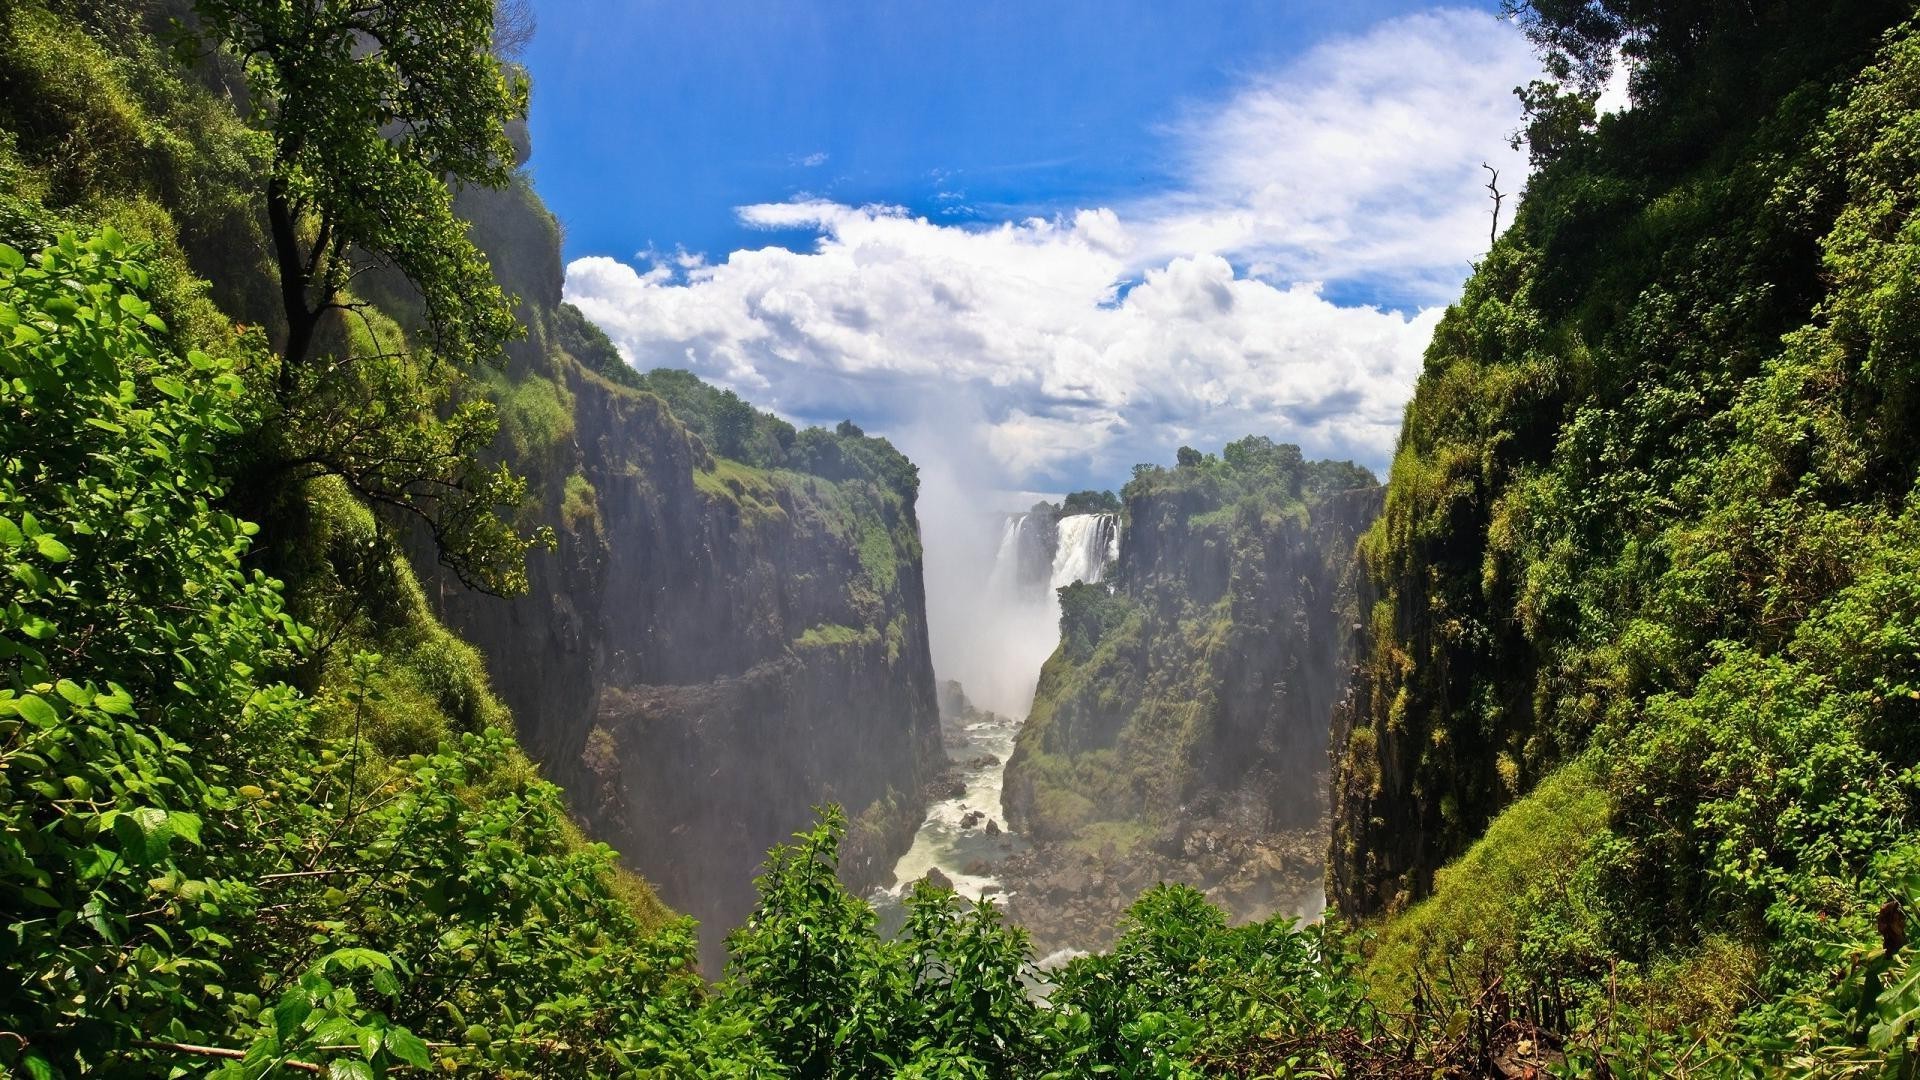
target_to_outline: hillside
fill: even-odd
[[[938,744],[912,465],[889,444],[852,428],[800,430],[682,372],[633,373],[598,329],[562,300],[558,226],[523,180],[503,192],[468,189],[455,202],[505,285],[517,298],[526,336],[505,346],[505,360],[478,389],[499,408],[500,431],[487,456],[530,480],[528,519],[553,530],[555,548],[528,557],[526,594],[505,600],[467,588],[437,560],[430,538],[416,529],[411,546],[439,617],[478,649],[528,751],[565,790],[593,836],[614,845],[674,906],[702,923],[705,970],[720,972],[724,934],[744,921],[754,899],[753,878],[768,848],[812,823],[814,806],[839,802],[854,818],[841,871],[857,892],[885,878],[924,812],[923,786],[945,761]]]
[[[1659,1031],[1695,1023],[1792,1036],[1786,997],[1828,987],[1838,958],[1877,943],[1914,863],[1914,582],[1913,271],[1920,46],[1904,4],[1638,5],[1528,6],[1531,30],[1569,80],[1561,97],[1535,93],[1527,136],[1537,169],[1517,216],[1438,328],[1406,419],[1382,517],[1361,542],[1370,615],[1352,710],[1339,717],[1330,895],[1347,915],[1387,915],[1383,969],[1404,996],[1416,966],[1431,974],[1470,940],[1509,991],[1542,995],[1571,1016],[1588,1009],[1636,1010]],[[1632,66],[1633,109],[1596,119],[1590,92],[1618,47]]]

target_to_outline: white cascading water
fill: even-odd
[[[1016,514],[1008,517],[1003,527],[1001,538],[988,583],[988,593],[997,599],[1015,597],[1019,588],[1022,547],[1031,541],[1031,514]]]
[[[1117,559],[1119,531],[1117,514],[1085,514],[1062,517],[1058,523],[1058,540],[1052,566],[1051,587],[1056,589],[1076,582],[1099,583],[1109,563]]]
[[[972,899],[1001,893],[1003,886],[993,873],[993,865],[1023,844],[1019,837],[1004,828],[1001,805],[1004,768],[1024,716],[986,712],[959,731],[948,731],[948,750],[963,789],[958,796],[933,803],[908,852],[895,864],[895,886],[878,891],[873,899],[886,915],[898,918],[899,900],[931,870],[938,869],[962,896]],[[1055,589],[1079,581],[1099,583],[1119,554],[1120,524],[1117,514],[1070,515],[1057,520],[1056,545],[1049,564],[1040,544],[1040,522],[1031,514],[1010,515],[1003,526],[994,562],[985,586],[997,624],[987,636],[1006,645],[1000,659],[1008,677],[1024,687],[1018,712],[1023,713],[1042,664],[1058,643],[1059,605]],[[984,826],[988,819],[1001,826],[999,836],[989,836]],[[975,812],[982,815],[971,827],[962,824]]]

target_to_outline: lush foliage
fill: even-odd
[[[138,252],[110,231],[82,243],[69,235],[33,260],[0,246],[0,325],[8,466],[0,481],[0,537],[7,565],[0,712],[0,812],[6,820],[0,882],[7,923],[0,1011],[19,1034],[0,1054],[31,1073],[141,1074],[186,1063],[205,1045],[246,1051],[231,1069],[258,1076],[285,1059],[342,1061],[348,1076],[429,1062],[426,1034],[452,1059],[507,1066],[574,1045],[582,1068],[607,1054],[596,1034],[691,992],[686,929],[657,931],[601,849],[580,844],[553,788],[530,778],[499,730],[448,737],[439,750],[390,759],[375,743],[375,717],[383,712],[383,658],[361,652],[333,699],[307,700],[271,675],[317,643],[283,612],[279,584],[240,566],[255,528],[220,511],[222,446],[242,437],[260,411],[228,364],[197,352],[179,357],[145,293],[153,281]]]
[[[289,4],[248,0],[206,0],[195,5],[199,30],[230,54],[252,109],[250,122],[265,134],[272,151],[257,190],[273,248],[281,303],[269,324],[280,346],[276,418],[262,447],[270,485],[283,474],[339,476],[367,501],[420,520],[430,531],[442,561],[467,585],[505,594],[523,590],[525,552],[547,538],[517,528],[511,519],[528,497],[525,483],[508,469],[480,463],[497,427],[492,406],[480,399],[452,400],[465,371],[491,359],[520,329],[491,269],[456,213],[449,182],[501,187],[510,181],[515,158],[504,125],[524,115],[528,90],[493,54],[493,1]],[[399,276],[387,289],[432,349],[416,348],[368,299],[354,295],[357,281],[378,270]]]
[[[801,430],[773,415],[756,409],[733,391],[718,389],[685,370],[661,368],[621,380],[627,384],[655,394],[667,402],[677,419],[702,438],[713,453],[757,468],[794,470],[832,480],[870,480],[891,491],[911,496],[918,488],[917,469],[884,438],[870,437],[850,422],[842,422],[832,430],[816,427]]]
[[[1059,516],[1099,513],[1118,513],[1123,509],[1123,505],[1118,495],[1110,491],[1085,490],[1070,493],[1064,497],[1057,511]]]
[[[507,182],[514,159],[504,124],[524,114],[528,94],[524,80],[510,78],[492,52],[494,0],[343,2],[291,5],[270,0],[199,0],[195,7],[207,32],[241,61],[256,123],[272,134],[273,156],[263,190],[281,277],[286,335],[284,351],[290,370],[308,362],[320,318],[345,307],[340,299],[359,262],[371,259],[394,267],[418,289],[438,352],[458,364],[485,359],[516,331],[510,311],[487,264],[455,215],[446,179],[499,186]]]
[[[1437,330],[1392,471],[1386,512],[1362,546],[1375,604],[1351,737],[1340,753],[1331,892],[1349,913],[1412,912],[1389,924],[1380,977],[1410,987],[1472,943],[1510,992],[1540,995],[1568,1039],[1620,1040],[1613,1061],[1651,1070],[1724,1067],[1795,1044],[1808,1068],[1823,1037],[1864,1052],[1867,1030],[1834,1023],[1806,1042],[1808,1003],[1834,991],[1835,973],[1881,941],[1882,909],[1916,858],[1915,626],[1915,479],[1920,467],[1912,410],[1915,115],[1920,104],[1920,44],[1900,4],[1602,4],[1520,4],[1574,90],[1621,51],[1633,68],[1634,110],[1554,131],[1520,212]]]

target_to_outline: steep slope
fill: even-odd
[[[1384,514],[1361,543],[1371,608],[1356,693],[1339,723],[1330,891],[1347,914],[1398,912],[1438,888],[1435,900],[1389,928],[1391,976],[1402,981],[1472,941],[1491,966],[1519,963],[1505,987],[1551,987],[1554,997],[1644,993],[1662,1015],[1725,1016],[1763,997],[1822,983],[1841,942],[1867,942],[1890,881],[1914,863],[1915,665],[1920,628],[1910,569],[1915,560],[1914,275],[1920,53],[1903,3],[1650,5],[1603,2],[1576,16],[1543,4],[1528,15],[1550,58],[1571,75],[1620,46],[1634,66],[1634,109],[1593,122],[1592,98],[1535,96],[1529,137],[1539,169],[1518,215],[1438,328],[1407,415]],[[1486,835],[1454,871],[1435,873]]]
[[[717,972],[723,935],[742,921],[754,900],[752,880],[766,850],[811,823],[814,805],[840,802],[853,820],[841,871],[857,890],[887,874],[925,811],[921,788],[942,761],[926,625],[913,467],[886,443],[853,430],[800,432],[679,372],[636,377],[601,333],[562,300],[558,230],[530,188],[463,193],[460,206],[506,286],[520,296],[527,337],[508,346],[508,364],[487,388],[504,421],[499,456],[534,482],[537,520],[555,529],[557,547],[530,557],[528,595],[506,601],[465,590],[431,564],[430,548],[418,544],[421,569],[436,580],[435,606],[447,623],[479,649],[531,755],[567,790],[595,836],[612,844],[678,908],[702,922],[708,968]],[[756,465],[716,455],[694,427]]]

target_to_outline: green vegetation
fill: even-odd
[[[1078,959],[1051,977],[1034,969],[1022,931],[1004,925],[993,905],[960,905],[949,892],[922,884],[909,896],[907,923],[896,939],[879,934],[873,909],[845,892],[833,875],[843,826],[836,810],[820,826],[770,854],[758,905],[746,926],[732,936],[728,976],[686,1028],[706,1035],[698,1051],[675,1059],[693,1076],[1093,1077],[1199,1077],[1203,1069],[1241,1074],[1317,1075],[1364,1047],[1358,1032],[1379,1030],[1351,975],[1358,960],[1336,932],[1283,919],[1229,930],[1221,913],[1190,888],[1161,886],[1138,900],[1112,954]],[[1037,979],[1051,983],[1045,1005],[1027,993]],[[1324,1036],[1331,1031],[1352,1032],[1351,1046]]]
[[[1063,498],[1058,510],[1058,516],[1100,513],[1119,513],[1122,509],[1122,504],[1118,495],[1110,491],[1099,491],[1087,490],[1070,493]]]
[[[877,637],[877,632],[871,630],[863,632],[847,626],[828,623],[809,627],[794,643],[801,648],[814,648],[840,646],[866,643],[869,637]]]
[[[69,234],[33,260],[0,245],[0,394],[22,423],[0,427],[8,465],[0,481],[0,539],[7,563],[0,688],[0,891],[12,929],[0,951],[10,976],[0,990],[0,1012],[23,1037],[0,1049],[0,1061],[29,1075],[143,1075],[210,1064],[198,1046],[243,1051],[229,1071],[262,1076],[287,1060],[336,1062],[355,1076],[446,1060],[469,1067],[511,1068],[569,1044],[580,1069],[604,1058],[585,1034],[613,1015],[695,991],[685,971],[693,939],[620,879],[607,849],[584,844],[567,822],[558,790],[534,778],[498,726],[462,733],[442,727],[415,753],[412,695],[428,694],[446,715],[499,719],[483,700],[447,709],[467,656],[431,657],[451,641],[399,642],[417,655],[395,669],[378,653],[357,650],[313,698],[275,676],[334,644],[288,616],[279,582],[241,566],[257,529],[222,512],[224,448],[245,437],[266,409],[229,362],[193,350],[182,356],[148,296],[156,281],[139,250],[110,230],[82,243]]]
[[[600,524],[596,489],[584,475],[576,472],[568,475],[563,486],[562,517],[574,531],[597,530]]]
[[[291,398],[325,317],[354,308],[345,293],[357,267],[371,260],[394,268],[415,288],[437,353],[460,366],[486,360],[517,331],[506,297],[454,211],[449,181],[499,187],[508,183],[515,158],[504,125],[525,115],[528,93],[524,78],[512,77],[493,55],[493,0],[455,0],[434,4],[329,0],[296,8],[270,0],[195,0],[199,28],[241,66],[255,123],[270,135],[271,155],[264,179],[264,203],[279,276],[285,333],[280,397]]]
[[[1907,939],[1920,892],[1920,429],[1911,418],[1920,326],[1920,35],[1897,3],[1719,5],[1611,0],[1516,4],[1561,81],[1523,90],[1536,173],[1523,208],[1438,329],[1395,461],[1386,512],[1363,543],[1368,651],[1337,774],[1332,891],[1369,932],[1275,920],[1234,929],[1192,889],[1155,887],[1137,901],[1113,950],[1044,974],[997,912],[921,886],[897,937],[836,881],[840,813],[773,853],[720,984],[694,975],[694,934],[573,826],[561,795],[524,758],[474,651],[437,622],[395,524],[425,529],[458,577],[503,592],[525,585],[527,484],[497,460],[521,462],[564,523],[597,532],[604,497],[570,457],[580,379],[655,395],[703,442],[690,482],[745,529],[821,531],[843,541],[845,586],[864,622],[812,625],[796,648],[905,647],[914,629],[889,605],[918,549],[912,464],[851,424],[801,431],[679,371],[638,375],[531,264],[504,258],[496,272],[544,300],[513,308],[456,212],[448,176],[537,210],[506,136],[526,89],[492,54],[492,4],[0,1],[0,842],[0,1068],[26,1076],[272,1075],[1133,1077],[1471,1075],[1517,1059],[1580,1075],[1913,1075],[1920,980]],[[1158,836],[1161,809],[1237,783],[1248,719],[1273,712],[1225,674],[1249,657],[1288,660],[1326,636],[1291,627],[1300,582],[1330,595],[1345,491],[1372,483],[1365,471],[1254,437],[1138,470],[1120,494],[1076,492],[1061,510],[1126,513],[1129,552],[1116,585],[1063,589],[1061,648],[1048,663],[1009,778],[1035,834],[1130,851]],[[1600,119],[1592,93],[1616,53],[1634,63],[1634,110]],[[214,54],[164,48],[153,30],[194,12]],[[901,809],[896,792],[863,810],[850,845],[871,848]]]
[[[1920,40],[1905,4],[1764,4],[1752,8],[1607,2],[1516,5],[1564,79],[1527,93],[1535,173],[1518,215],[1436,331],[1393,467],[1386,510],[1362,546],[1374,607],[1353,732],[1336,771],[1332,896],[1350,915],[1387,915],[1378,965],[1402,989],[1472,941],[1486,967],[1461,977],[1540,1001],[1560,1039],[1611,1046],[1616,1069],[1734,1071],[1753,1058],[1819,1071],[1911,1069],[1912,1036],[1894,994],[1859,967],[1903,935],[1916,843],[1916,565],[1913,276]],[[1633,63],[1633,110],[1597,119],[1591,94],[1618,46]]]

